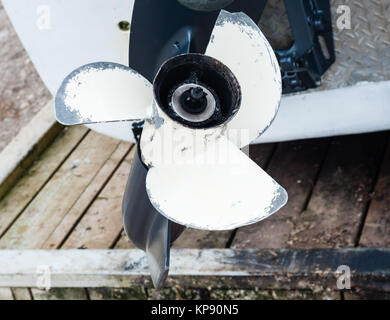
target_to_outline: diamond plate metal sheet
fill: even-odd
[[[390,80],[390,0],[331,0],[332,19],[336,52],[336,61],[323,77],[322,85],[315,90],[324,90],[350,86],[363,81],[379,81]],[[289,29],[286,11],[282,0],[273,0],[268,2],[259,24],[275,49],[288,48],[292,43],[292,37]],[[342,14],[337,13],[337,8],[343,5],[349,6],[351,14],[351,29],[344,29],[340,30],[337,26],[337,21]]]

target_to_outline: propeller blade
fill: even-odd
[[[255,163],[236,147],[233,143],[223,136],[219,136],[216,140],[200,143],[193,148],[185,149],[180,149],[181,158],[173,161],[162,162],[150,169],[146,179],[146,188],[152,204],[165,217],[179,224],[203,230],[228,230],[251,224],[266,218],[284,206],[288,197],[286,191]],[[201,151],[202,146],[205,150]]]
[[[252,141],[265,131],[271,123],[275,116],[279,107],[282,89],[279,65],[273,50],[257,25],[244,13],[232,13],[222,10],[218,18],[213,31],[210,42],[206,51],[206,55],[216,58],[230,68],[237,78],[241,87],[242,97],[241,105],[240,109],[233,119],[227,124],[227,129],[244,130],[248,130],[249,141]],[[240,147],[244,147],[248,142],[235,142]]]
[[[147,110],[153,101],[152,85],[137,72],[123,65],[107,62],[99,62],[85,65],[73,71],[70,75],[66,77],[57,93],[55,101],[55,111],[57,120],[61,123],[65,125],[88,124],[102,122],[139,120],[144,120],[147,116]]]

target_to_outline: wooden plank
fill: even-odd
[[[225,248],[231,236],[232,231],[207,231],[187,228],[183,233],[174,243],[172,247],[177,249],[194,248]]]
[[[215,289],[211,287],[207,288],[201,288],[197,289],[191,288],[181,288],[180,284],[173,287],[167,287],[157,291],[157,290],[147,288],[148,299],[155,300],[341,300],[340,292],[334,291],[328,291],[314,292],[310,290],[267,290],[256,288],[249,288]]]
[[[27,202],[34,197],[37,192],[39,191],[49,178],[72,151],[85,136],[88,131],[86,128],[78,127],[80,128],[65,129],[48,150],[44,152],[40,159],[37,161],[29,171],[28,175],[22,178],[20,182],[15,187],[7,196],[2,203],[0,212],[4,215],[8,215],[8,218],[13,217],[18,215],[22,208],[26,206]],[[31,300],[32,298],[30,291],[26,288],[12,288],[13,297],[17,300]],[[13,205],[12,207],[7,205],[6,202]],[[13,209],[13,213],[9,211]]]
[[[40,248],[48,237],[60,222],[92,180],[97,173],[114,151],[119,143],[118,141],[101,135],[91,131],[64,163],[40,192],[23,212],[18,219],[0,240],[0,248],[17,248],[21,249],[34,248]]]
[[[289,200],[286,206],[269,218],[256,224],[239,229],[232,244],[233,248],[278,248],[291,247],[290,237],[295,221],[303,210],[313,187],[315,180],[328,147],[329,139],[317,139],[315,140],[298,141],[279,144],[277,149],[269,165],[267,172],[286,189],[289,195]]]
[[[110,248],[117,240],[120,233],[122,235],[121,239],[116,243],[116,247],[134,247],[125,237],[122,227],[122,214],[121,210],[123,194],[131,167],[131,163],[137,149],[133,148],[130,153],[115,172],[109,181],[89,208],[70,236],[63,245],[62,248]],[[145,299],[145,292],[142,286],[137,288],[124,289],[102,288],[86,288],[91,300],[108,299]],[[57,241],[57,247],[59,242]]]
[[[22,210],[35,196],[47,182],[53,174],[85,136],[88,131],[85,127],[75,127],[70,129],[66,128],[55,141],[42,155],[28,172],[28,174],[22,178],[4,199],[0,205],[0,211],[3,218],[9,219],[18,216]],[[26,288],[13,288],[12,291],[16,300],[32,300],[31,292]],[[71,290],[57,289],[53,298],[59,295],[72,298]],[[36,295],[35,299],[41,299],[43,296],[42,292],[35,290]],[[49,299],[49,292],[45,292],[45,299]],[[7,224],[3,219],[4,226]],[[65,292],[60,293],[61,290]]]
[[[93,249],[103,249],[110,248],[115,242],[122,230],[122,199],[130,171],[133,157],[136,149],[134,148],[121,164],[110,180],[88,210],[62,247],[64,249],[72,248]]]
[[[51,101],[37,114],[33,118],[18,134],[7,146],[0,154],[0,199],[4,196],[17,181],[20,176],[31,166],[33,162],[46,148],[55,138],[64,127],[55,121],[53,101]]]
[[[292,231],[292,246],[302,248],[325,247],[354,247],[357,243],[357,239],[364,215],[383,155],[388,133],[375,133],[371,134],[350,136],[335,138],[332,143],[306,211],[301,214]]]
[[[61,165],[78,144],[84,138],[88,131],[85,127],[79,127],[67,128],[62,131],[52,145],[41,156],[28,171],[26,175],[21,178],[11,191],[0,201],[0,237],[21,213],[48,181],[53,174]]]
[[[225,248],[231,236],[232,231],[207,231],[199,230],[188,228],[183,233],[173,244],[173,248],[179,249],[192,248],[192,249],[199,248]],[[121,235],[115,246],[116,249],[134,249],[135,247],[131,241],[127,237],[123,231]]]
[[[144,286],[136,286],[132,288],[110,288],[106,287],[102,288],[87,288],[91,300],[144,300],[148,298],[147,292]],[[123,229],[118,239],[114,246],[115,249],[137,249],[134,245],[127,237]]]
[[[42,248],[52,249],[60,247],[63,241],[71,230],[78,222],[102,189],[107,183],[124,158],[129,152],[132,146],[131,144],[125,143],[120,143],[116,150],[110,157],[77,201],[52,234],[46,241]],[[94,291],[83,290],[73,291],[68,288],[63,291],[59,289],[55,291],[45,292],[42,298],[42,291],[33,291],[35,299],[71,299],[75,298],[80,299],[86,299],[86,294],[91,295],[91,298],[96,298],[96,295]]]
[[[340,293],[336,291],[315,292],[308,290],[266,290],[255,288],[245,289],[216,289],[210,288],[194,289],[180,288],[180,286],[176,286],[172,288],[170,287],[159,290],[155,290],[147,289],[148,299],[155,300],[340,300]]]
[[[89,290],[90,299],[93,300],[143,300],[147,299],[146,291],[141,287],[136,287],[134,288],[97,288]]]
[[[142,300],[147,298],[145,289],[142,285],[134,288],[88,288],[87,290],[89,294],[91,300],[138,300],[138,299]],[[120,226],[121,230],[119,238],[114,239],[114,237],[108,238],[105,244],[107,248],[111,248],[112,243],[116,249],[135,249],[135,247],[131,241],[127,237],[122,227],[122,222],[120,222]],[[130,157],[133,157],[136,150],[134,149]],[[116,216],[119,217],[119,210],[118,208]],[[117,205],[119,205],[119,202],[117,198]],[[84,240],[88,240],[83,237]],[[85,247],[85,244],[81,245]]]
[[[27,288],[12,288],[13,295],[16,301],[17,300],[32,300],[32,297],[29,289]]]
[[[189,248],[193,249],[200,248],[225,248],[231,236],[232,231],[207,231],[199,230],[188,228],[183,233],[178,239],[174,242],[172,247],[178,249],[185,249]],[[133,243],[129,240],[123,231],[119,239],[115,246],[115,249],[134,249],[136,248]]]
[[[368,290],[374,288],[379,291],[388,291],[390,280],[390,249],[359,248],[347,249],[330,249],[248,249],[244,250],[216,249],[197,250],[199,249],[172,250],[171,270],[166,286],[171,287],[180,285],[181,288],[250,289],[310,290],[316,292],[324,291],[329,292],[337,290],[337,280],[340,275],[337,270],[340,265],[348,265],[351,270],[351,287],[355,290]],[[53,288],[93,288],[100,287],[119,288],[152,287],[145,254],[140,250],[4,250],[0,254],[0,287],[35,287],[37,283],[37,268],[44,265],[50,268],[51,284]]]
[[[264,169],[268,167],[270,161],[274,154],[275,150],[276,150],[278,145],[277,144],[268,143],[268,144],[249,145],[249,155],[251,159]]]
[[[378,291],[373,290],[363,291],[359,291],[349,290],[344,292],[344,300],[390,300],[390,292]]]
[[[32,291],[33,297],[34,295],[34,300],[86,300],[88,299],[87,294],[85,289],[81,288],[53,288],[48,290],[42,289],[33,288]]]
[[[390,247],[390,143],[387,148],[387,152],[383,161],[379,176],[371,201],[359,243],[360,246],[371,247]]]
[[[146,288],[149,300],[210,300],[210,291],[206,288],[181,288],[179,284],[172,287],[166,287],[159,290],[152,289]]]
[[[0,288],[0,300],[14,300],[14,298],[12,292],[10,288]]]
[[[213,300],[340,300],[340,293],[335,291],[323,292],[315,292],[307,290],[261,290],[257,288],[254,288],[250,290],[246,289],[242,290],[234,290],[212,289],[210,293],[210,299]]]
[[[132,144],[121,142],[117,148],[107,161],[74,205],[44,244],[42,247],[48,249],[59,248],[68,235],[76,225],[106,184],[112,176],[120,164],[129,152],[132,147]],[[33,290],[34,298],[37,299],[46,299],[50,300],[57,299],[87,299],[86,295],[94,294],[90,298],[96,298],[95,292],[91,292],[86,289],[76,289],[70,290],[69,288],[61,290],[57,288],[54,292],[53,290],[47,292],[40,290]]]
[[[118,291],[117,289],[107,288],[88,289],[90,294],[91,299],[135,299],[138,297],[142,297],[142,293],[147,292],[147,298],[154,300],[181,299],[191,300],[208,299],[209,297],[208,289],[189,289],[187,288],[183,289],[179,287],[164,288],[161,290],[156,290],[152,288],[147,289],[142,286],[136,288],[127,289],[121,289]],[[213,233],[213,232],[191,229],[186,229],[183,235],[173,244],[173,248],[177,249],[184,248],[197,248],[201,249],[212,248],[225,248],[230,236],[231,231],[217,232]],[[123,230],[119,240],[115,245],[115,249],[134,249],[136,248],[130,240],[129,241]]]
[[[132,242],[128,239],[123,229],[119,238],[119,239],[115,245],[114,249],[134,249],[136,248]]]
[[[60,246],[79,221],[110,179],[120,164],[129,152],[132,147],[130,143],[121,142],[115,151],[109,158],[73,206],[43,245],[41,249],[55,249]]]

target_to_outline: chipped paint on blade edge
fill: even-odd
[[[276,194],[268,208],[268,214],[264,216],[264,215],[255,219],[249,220],[248,222],[225,226],[220,228],[213,228],[201,226],[194,224],[189,223],[185,223],[169,216],[164,213],[161,209],[160,205],[155,201],[151,195],[150,189],[146,185],[146,190],[151,203],[156,210],[162,215],[169,220],[175,223],[185,226],[185,227],[208,231],[226,231],[250,225],[261,221],[269,217],[278,211],[287,204],[288,198],[288,194],[286,190],[275,181],[274,182],[278,187]]]
[[[281,74],[279,64],[277,59],[275,53],[270,44],[256,23],[248,16],[245,13],[241,12],[232,13],[226,10],[221,10],[216,22],[214,29],[218,27],[223,27],[226,22],[230,22],[234,24],[245,25],[253,30],[253,33],[257,33],[263,40],[265,44],[268,54],[271,63],[274,69],[277,76],[275,80],[279,85],[280,92],[280,96],[276,104],[273,116],[269,123],[262,128],[258,130],[257,136],[250,141],[255,141],[271,126],[275,119],[279,110],[281,104],[282,92],[282,85]],[[213,30],[208,46],[214,43],[215,34]],[[227,130],[229,130],[229,124],[227,124]]]
[[[57,92],[55,99],[55,116],[58,122],[62,124],[67,126],[71,125],[92,124],[99,123],[122,122],[130,122],[130,123],[143,121],[147,118],[145,112],[145,118],[131,119],[122,119],[106,121],[95,121],[90,117],[85,117],[81,116],[80,111],[75,109],[76,110],[71,110],[65,103],[66,98],[68,94],[66,92],[67,87],[71,80],[80,74],[86,71],[95,69],[96,70],[113,70],[118,69],[129,72],[134,75],[136,75],[144,80],[146,85],[150,87],[150,90],[152,90],[152,85],[138,73],[132,69],[124,65],[112,62],[105,62],[101,61],[87,64],[80,67],[74,70],[65,78]]]

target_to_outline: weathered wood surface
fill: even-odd
[[[64,249],[75,248],[88,249],[111,248],[114,244],[116,240],[120,235],[122,230],[122,213],[121,208],[123,195],[131,168],[131,164],[135,151],[135,147],[121,164],[107,184],[83,217],[62,247]]]
[[[172,262],[170,276],[166,285],[173,286],[180,284],[181,287],[225,289],[242,288],[311,290],[315,292],[327,290],[337,290],[338,266],[347,264],[352,271],[351,280],[351,287],[355,290],[381,289],[381,291],[390,291],[390,249],[357,248],[359,249],[313,249],[309,250],[275,249],[251,249],[241,250],[219,249],[198,250],[194,249],[172,250]],[[141,250],[51,250],[47,251],[21,250],[2,250],[0,254],[0,287],[36,287],[39,275],[37,267],[44,266],[50,270],[51,287],[73,287],[77,288],[92,287],[105,287],[122,288],[142,286],[151,287],[151,282],[148,273],[146,257]]]
[[[329,290],[324,292],[314,292],[310,290],[263,290],[256,288],[251,288],[253,289],[230,290],[212,289],[210,292],[210,299],[213,300],[281,300],[340,300],[340,296],[339,292]]]
[[[348,291],[344,292],[343,297],[344,295],[344,300],[390,300],[390,292],[378,291],[374,289],[375,290],[371,290],[363,291],[365,290],[352,291]]]
[[[226,248],[232,236],[233,231],[206,231],[188,228],[187,228],[179,238],[179,239],[174,242],[172,247],[178,249],[182,249],[189,248],[193,249],[198,248]],[[136,247],[127,239],[127,237],[124,232],[122,232],[118,241],[115,245],[115,249],[132,249]]]
[[[251,157],[287,188],[290,197],[287,206],[270,218],[255,225],[239,229],[237,233],[231,232],[206,232],[188,229],[173,246],[177,248],[224,248],[232,242],[234,248],[323,247],[350,245],[357,236],[360,224],[364,222],[365,211],[376,177],[387,137],[387,133],[334,138],[328,153],[329,140],[325,139],[252,146]],[[95,223],[94,217],[102,222],[101,229],[109,217],[104,215],[102,220],[97,212],[111,211],[104,209],[104,204],[110,203],[107,208],[114,208],[116,220],[113,232],[110,237],[110,245],[104,238],[104,231],[100,236],[100,245],[92,244],[92,248],[104,249],[113,247],[118,243],[120,248],[133,248],[121,235],[120,207],[123,190],[119,190],[126,182],[131,165],[123,161],[130,148],[128,144],[116,142],[92,132],[87,134],[86,129],[81,127],[66,130],[42,156],[28,175],[23,178],[0,203],[0,231],[3,236],[0,240],[0,247],[7,248],[39,248],[71,248],[88,247],[85,243]],[[66,166],[91,151],[98,158],[96,166],[85,165],[82,173],[83,177],[66,177]],[[348,238],[341,236],[336,221],[342,221],[350,231]],[[50,195],[61,186],[64,192],[55,202]],[[41,224],[49,216],[49,212],[57,212],[49,217],[56,223],[47,227],[48,223]],[[316,225],[328,224],[326,232]],[[52,205],[45,209],[47,201],[50,197]],[[334,212],[326,220],[322,217],[330,212]],[[36,231],[38,226],[44,228],[36,235]],[[73,182],[81,180],[79,188]],[[65,186],[55,180],[66,181]],[[35,236],[43,238],[35,243]],[[376,188],[384,190],[381,183]],[[371,207],[375,206],[375,201],[371,201]],[[120,167],[123,173],[117,172]],[[47,214],[41,214],[43,209]],[[367,221],[372,215],[368,214]],[[109,193],[108,197],[103,195]]]
[[[53,144],[42,155],[33,165],[28,171],[28,174],[24,176],[4,199],[0,203],[0,231],[2,222],[4,231],[25,209],[31,201],[43,188],[54,174],[85,137],[88,132],[86,128],[80,127],[69,129],[65,128]],[[29,300],[33,298],[33,292],[26,288],[12,288],[13,297],[17,300]],[[73,295],[71,295],[72,289],[69,289],[61,295],[72,299]],[[39,294],[34,299],[40,299],[43,295]],[[49,293],[45,291],[46,298]],[[7,248],[7,244],[4,244],[4,248]]]
[[[48,182],[53,175],[77,146],[80,141],[84,138],[88,131],[85,127],[74,127],[76,128],[66,129],[60,134],[52,145],[42,155],[19,181],[15,186],[0,202],[0,238],[15,220],[20,216],[23,211]]]
[[[278,144],[262,144],[260,145],[253,145],[249,146],[249,155],[251,159],[264,169],[266,169],[269,165],[269,164],[273,157],[275,152],[277,149]]]
[[[0,153],[0,199],[4,196],[20,177],[31,165],[34,161],[51,143],[58,134],[62,131],[63,127],[55,120],[53,111],[54,109],[53,102],[50,102],[36,115]]]
[[[1,72],[0,85],[0,151],[4,149],[12,140],[31,120],[51,99],[51,95],[39,76],[32,62],[18,37],[4,8],[0,0],[0,68]]]
[[[289,196],[289,200],[286,206],[269,218],[256,224],[239,229],[231,245],[235,248],[276,248],[291,247],[292,243],[292,231],[309,198],[323,159],[325,156],[329,141],[325,139],[314,140],[291,142],[279,144],[266,171],[287,190]]]
[[[240,248],[304,248],[337,247],[353,247],[357,244],[360,230],[362,226],[372,190],[376,180],[379,167],[382,161],[384,149],[387,141],[388,133],[376,133],[372,134],[333,138],[329,149],[326,148],[326,140],[295,142],[282,144],[276,152],[267,171],[288,190],[289,196],[289,202],[282,210],[266,220],[254,225],[239,230],[233,242],[233,247]]]
[[[72,208],[57,227],[50,237],[46,241],[42,248],[66,248],[70,247],[83,248],[110,248],[118,237],[122,229],[121,216],[121,206],[123,193],[130,169],[135,150],[129,143],[120,143],[117,148],[103,166]],[[65,289],[58,288],[47,291],[36,289],[31,290],[35,299],[85,299],[89,298],[94,299],[98,299],[102,296],[105,300],[110,298],[109,292],[113,299],[118,297],[118,293],[109,288],[105,289],[93,290],[70,288]],[[128,299],[135,294],[131,294],[127,291],[132,289],[121,289],[120,297],[124,298],[124,291]]]
[[[390,247],[390,143],[387,147],[387,151],[384,159],[383,160],[377,183],[371,198],[371,202],[369,208],[360,239],[359,246],[370,247]]]
[[[184,256],[176,254],[183,251],[175,249],[227,248],[230,244],[235,248],[277,248],[273,251],[267,251],[269,256],[280,253],[279,247],[316,247],[316,241],[303,244],[295,239],[306,232],[307,218],[306,213],[309,208],[322,209],[316,204],[324,191],[331,198],[328,209],[341,215],[339,204],[342,198],[347,202],[348,214],[358,214],[360,218],[351,220],[351,231],[363,226],[365,214],[368,207],[367,223],[372,212],[379,211],[383,220],[384,212],[381,208],[375,209],[376,204],[375,194],[386,194],[387,159],[382,159],[387,137],[386,133],[333,139],[333,145],[326,139],[252,146],[250,154],[255,161],[264,168],[290,192],[290,202],[284,209],[270,218],[253,226],[242,228],[237,231],[210,232],[188,229],[174,245],[171,263],[171,275],[165,289],[160,291],[153,290],[143,258],[135,259],[138,264],[130,273],[110,275],[111,270],[105,266],[91,278],[85,274],[77,275],[69,280],[61,277],[62,286],[48,291],[36,288],[33,282],[9,290],[4,288],[1,295],[19,299],[155,299],[336,299],[340,298],[340,292],[335,287],[335,276],[333,270],[317,270],[309,280],[299,275],[298,268],[287,272],[280,269],[289,261],[291,266],[292,255],[280,258],[278,270],[276,263],[270,267],[274,272],[269,275],[264,270],[264,252],[256,256],[238,251],[222,251],[219,257],[231,254],[230,259],[235,256],[237,269],[233,269],[232,261],[220,265],[211,263],[220,258],[206,255],[208,251],[195,251]],[[101,136],[82,127],[65,130],[43,154],[29,171],[0,203],[0,221],[4,224],[0,246],[4,249],[72,249],[78,248],[99,249],[133,249],[134,247],[124,236],[121,220],[121,201],[135,149],[131,145]],[[369,276],[370,284],[359,273],[355,290],[346,292],[345,298],[359,298],[370,292],[385,292],[388,279]],[[346,181],[358,182],[364,181],[363,191],[364,205],[355,207],[356,197],[346,197],[347,191],[338,192]],[[66,173],[78,168],[80,158],[86,160],[81,165],[84,169],[76,175],[72,174],[65,179]],[[94,251],[79,250],[77,260],[84,261]],[[91,169],[88,164],[86,153],[94,156],[94,163]],[[324,216],[318,213],[310,223],[320,223]],[[315,250],[297,259],[307,262]],[[62,187],[64,194],[56,198],[54,190]],[[324,187],[328,183],[333,183],[333,193]],[[371,202],[369,196],[376,183],[375,192]],[[192,272],[185,268],[183,264],[191,264]],[[86,282],[79,281],[83,275],[90,280]],[[339,139],[346,139],[343,144],[334,143]],[[331,247],[333,243],[325,242],[322,246]],[[367,231],[363,227],[362,242]],[[222,275],[226,270],[234,274]],[[386,246],[382,240],[377,246]],[[129,256],[127,263],[134,260]],[[36,256],[37,262],[43,260]],[[71,251],[59,250],[66,253]]]
[[[143,286],[134,286],[136,287],[124,288],[110,288],[106,287],[98,288],[92,288],[88,289],[89,295],[90,300],[145,300],[149,298],[147,292]]]
[[[116,172],[124,159],[129,153],[133,145],[126,143],[120,143],[116,150],[112,154],[105,163],[85,190],[80,196],[76,202],[50,236],[44,244],[42,248],[47,249],[53,249],[60,248],[64,241],[66,241],[71,234],[75,227],[81,224],[81,220],[84,221],[84,217],[89,215],[92,210],[95,220],[99,220],[95,213],[101,211],[116,217],[121,210],[117,207],[122,202],[115,198],[118,197],[124,192],[121,190],[115,194],[112,193],[113,190],[107,190],[107,184],[113,185],[117,182],[115,177],[119,175]],[[116,200],[115,211],[108,210],[107,207],[97,207],[98,211],[95,212],[97,205],[91,205],[95,202],[100,203],[98,199],[107,198],[103,195],[108,192],[110,193],[107,197],[114,197]],[[89,226],[87,226],[85,231],[80,237],[79,241],[83,241],[83,237],[88,237]],[[120,181],[120,185],[118,188],[123,185],[124,181]],[[115,226],[121,228],[121,222]],[[114,223],[111,220],[109,224]],[[104,245],[102,249],[107,248]],[[101,231],[100,233],[105,233]]]
[[[32,300],[32,295],[30,289],[24,288],[12,288],[12,292],[15,300]]]
[[[0,288],[0,300],[14,300],[13,294],[11,289],[9,288]]]
[[[114,223],[112,217],[120,219],[121,213],[120,207],[121,203],[121,198],[124,188],[123,184],[127,181],[128,172],[133,153],[129,154],[133,145],[126,143],[120,143],[115,150],[107,160],[88,186],[80,195],[78,199],[42,246],[49,249],[65,247],[74,241],[81,241],[84,243],[79,247],[84,247],[88,241],[94,240],[95,233],[83,232],[74,231],[80,235],[75,238],[71,237],[72,232],[77,226],[85,224],[85,221],[90,219],[90,213],[93,212],[92,216],[101,221],[100,225],[109,226],[121,229],[121,221]],[[52,300],[61,299],[76,300],[89,298],[89,293],[87,289],[79,288],[55,288],[47,291],[42,289],[32,288],[32,294],[35,300]],[[104,243],[104,239],[108,239],[107,234],[100,228],[94,228],[102,236],[99,242],[91,243],[92,247],[101,245],[101,249],[110,247]],[[111,209],[106,206],[100,207],[92,204],[99,198],[108,200],[106,201],[112,205]],[[98,208],[108,221],[102,221],[95,216],[94,208]],[[117,237],[117,232],[114,232],[114,238]],[[110,243],[114,240],[110,239]],[[123,189],[120,189],[122,185]]]
[[[17,220],[0,240],[0,248],[38,248],[43,245],[46,240],[67,213],[83,191],[87,188],[92,179],[117,147],[119,143],[118,141],[98,134],[91,131],[64,163],[61,167],[28,206],[23,212]]]
[[[31,288],[33,289],[31,289],[34,299],[35,300],[87,300],[88,296],[86,290],[83,288],[53,288],[48,290],[44,289]]]
[[[3,217],[3,222],[13,217],[20,215],[30,202],[43,188],[52,176],[64,162],[84,138],[88,132],[87,128],[77,127],[78,128],[65,129],[56,140],[50,148],[46,150],[29,171],[29,174],[25,176],[19,181],[17,185],[0,204],[0,217]],[[29,300],[33,298],[33,294],[36,293],[35,299],[40,299],[44,297],[48,298],[49,292],[37,289],[31,290],[27,288],[12,288],[13,297],[17,300]],[[68,289],[60,296],[72,299],[73,295],[71,295],[72,289]],[[12,247],[12,243],[8,244]],[[4,248],[8,245],[4,244]]]
[[[353,136],[349,136],[334,138],[315,186],[306,210],[302,214],[293,232],[295,238],[293,242],[294,247],[310,248],[327,247],[353,247],[357,245],[359,234],[363,220],[377,176],[380,165],[382,161],[388,135],[388,132]]]
[[[118,240],[115,244],[114,247],[116,249],[134,249],[136,248],[132,242],[130,241],[126,235],[124,230],[123,229]]]

